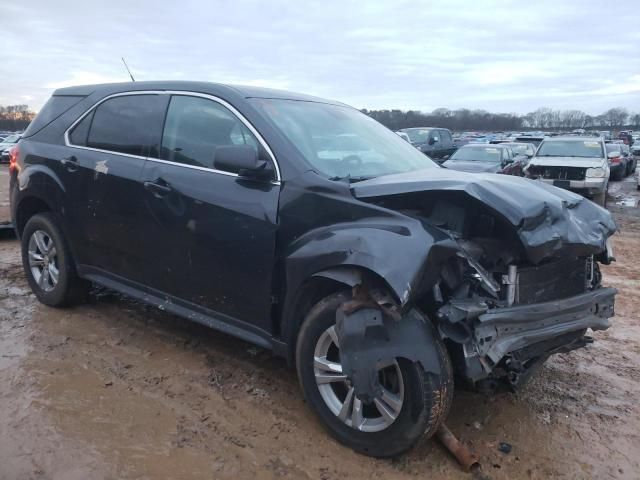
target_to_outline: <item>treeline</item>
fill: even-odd
[[[424,126],[436,126],[450,129],[456,131],[474,130],[495,131],[536,129],[545,130],[562,130],[600,128],[609,129],[627,127],[640,127],[640,113],[631,114],[624,108],[612,108],[598,116],[591,116],[579,110],[555,110],[544,107],[523,115],[512,113],[494,113],[481,110],[473,110],[465,109],[451,110],[444,108],[439,108],[429,113],[413,110],[406,111],[398,110],[361,110],[366,114],[393,130],[405,128]]]
[[[24,130],[35,116],[35,113],[29,109],[28,105],[17,105],[1,106],[0,104],[0,130],[11,131],[19,131]]]

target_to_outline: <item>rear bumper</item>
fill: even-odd
[[[614,303],[617,290],[613,288],[600,288],[570,298],[529,305],[522,305],[490,310],[479,316],[474,332],[476,349],[480,355],[495,365],[510,353],[571,332],[582,331],[590,328],[594,330],[606,330],[610,325],[609,318],[614,316]]]

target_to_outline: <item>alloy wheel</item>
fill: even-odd
[[[345,424],[354,429],[365,432],[376,432],[386,429],[396,420],[402,409],[404,397],[404,387],[401,370],[397,360],[393,360],[389,365],[384,365],[378,370],[379,380],[382,387],[382,394],[373,400],[372,404],[366,404],[356,397],[353,386],[343,371],[340,361],[339,341],[336,333],[335,326],[331,326],[321,335],[316,344],[314,355],[314,372],[317,386],[321,396],[329,409],[335,415]]]
[[[28,260],[30,269],[34,279],[37,284],[43,291],[48,292],[52,291],[58,283],[59,275],[58,252],[52,237],[42,230],[36,230],[30,237],[28,245]]]

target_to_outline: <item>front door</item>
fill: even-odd
[[[214,169],[213,160],[216,147],[243,144],[253,145],[266,159],[266,153],[253,133],[234,113],[214,99],[187,95],[173,95],[170,100],[161,143],[157,158],[149,158],[145,164],[142,180],[147,189],[145,203],[145,243],[149,248],[146,284],[180,299],[223,315],[266,331],[270,331],[271,290],[275,248],[279,186],[275,179],[260,181],[243,179],[235,174]]]

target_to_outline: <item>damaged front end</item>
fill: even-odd
[[[614,315],[614,301],[616,290],[600,286],[601,275],[593,256],[551,261],[538,266],[512,264],[501,270],[490,272],[484,271],[479,263],[472,261],[460,268],[464,273],[452,281],[452,275],[443,275],[443,279],[434,286],[429,305],[425,305],[436,320],[442,338],[447,340],[458,374],[479,388],[493,390],[506,384],[514,389],[523,384],[551,354],[567,352],[590,343],[591,338],[585,335],[587,329],[603,330],[609,327],[609,318]]]
[[[447,173],[430,173],[433,178],[408,182],[376,181],[358,183],[353,192],[358,198],[418,220],[429,233],[435,228],[446,234],[426,247],[427,253],[419,256],[425,267],[408,287],[409,295],[398,295],[397,312],[372,305],[360,308],[346,308],[337,313],[338,330],[346,346],[343,361],[363,399],[376,394],[375,363],[383,363],[396,356],[420,362],[428,372],[430,363],[427,337],[434,327],[439,338],[446,342],[456,374],[478,389],[517,388],[552,354],[566,352],[583,346],[592,341],[586,331],[607,329],[614,312],[615,289],[602,287],[599,264],[613,261],[608,239],[616,228],[607,211],[576,195],[521,179],[506,179],[490,175],[471,177],[462,183],[459,176],[449,178]],[[417,306],[431,322],[430,328],[422,327],[413,314]]]

